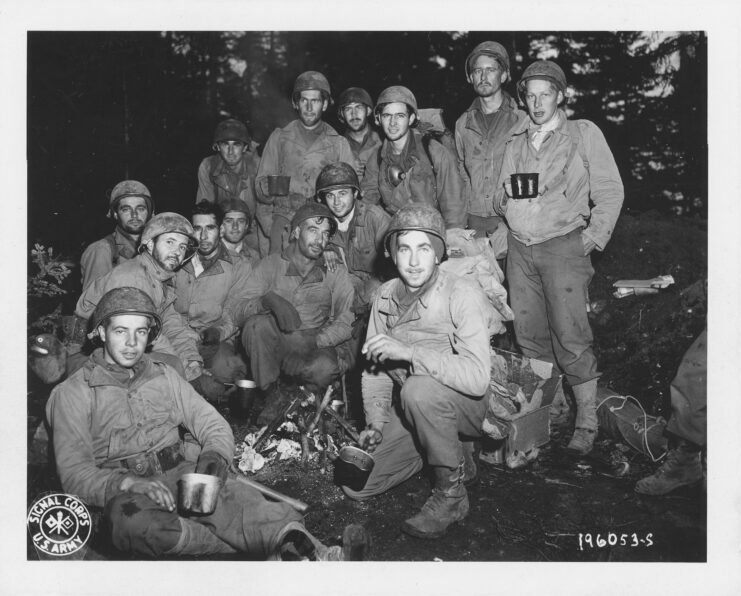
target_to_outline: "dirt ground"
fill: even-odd
[[[405,536],[399,528],[402,521],[416,513],[429,494],[430,484],[423,472],[385,494],[362,503],[350,501],[333,482],[333,465],[317,455],[305,464],[295,460],[269,463],[252,478],[310,504],[305,525],[326,543],[337,543],[346,523],[363,523],[374,539],[370,559],[378,561],[705,561],[707,556],[706,495],[702,485],[683,488],[663,498],[642,497],[633,492],[634,483],[657,467],[644,455],[623,448],[611,438],[601,435],[594,453],[584,460],[574,460],[564,453],[573,421],[553,420],[550,441],[531,465],[517,470],[480,461],[480,483],[469,491],[471,507],[468,519],[452,527],[443,539],[427,541]],[[707,311],[707,221],[671,218],[650,212],[637,216],[622,214],[606,254],[594,255],[595,275],[590,290],[596,353],[604,374],[599,384],[639,399],[649,414],[668,416],[668,387],[685,350],[704,327]],[[28,503],[56,486],[54,476],[47,467],[43,441],[33,440],[49,390],[29,375],[28,428],[29,432]],[[655,295],[613,298],[610,287],[617,279],[644,279],[672,274],[675,284]],[[239,444],[249,429],[232,418],[225,404],[219,408],[231,423]],[[619,477],[609,462],[615,453],[623,453],[628,465],[627,473]],[[96,541],[87,558],[104,559],[114,556]],[[352,413],[360,411],[351,391]],[[36,557],[29,539],[28,559]]]

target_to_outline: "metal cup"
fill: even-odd
[[[516,199],[530,199],[538,196],[538,173],[516,173],[511,175],[512,198]]]
[[[371,454],[357,447],[347,445],[341,448],[339,452],[339,456],[335,461],[335,483],[342,486],[346,486],[354,491],[359,491],[364,488],[374,466],[375,462]]]
[[[268,175],[268,191],[270,195],[281,196],[286,196],[289,194],[290,176],[280,175]]]
[[[203,514],[212,514],[216,507],[217,498],[222,485],[221,479],[215,476],[205,474],[191,473],[182,475],[178,482],[178,507],[180,511],[185,512]]]
[[[229,406],[230,414],[236,418],[241,419],[245,419],[248,417],[257,392],[257,387],[255,381],[243,379],[235,380],[235,390],[230,397],[229,402]]]

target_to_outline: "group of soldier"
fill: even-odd
[[[539,60],[526,67],[516,87],[526,111],[503,88],[511,78],[508,52],[498,42],[479,43],[465,61],[465,74],[477,96],[455,124],[454,147],[425,132],[415,96],[408,88],[394,85],[381,92],[375,104],[366,90],[354,86],[338,95],[338,117],[346,128],[342,136],[322,119],[332,101],[330,85],[322,73],[308,71],[296,78],[291,99],[298,118],[271,133],[260,155],[244,124],[232,118],[217,124],[213,154],[199,165],[196,203],[188,217],[172,212],[158,213],[147,186],[131,179],[118,183],[110,193],[109,216],[116,222],[113,233],[90,245],[82,256],[83,291],[67,330],[67,380],[55,388],[47,406],[62,487],[104,511],[116,549],[158,557],[246,552],[255,557],[343,559],[365,540],[362,530],[348,528],[345,547],[325,547],[304,529],[296,512],[227,477],[235,446],[229,426],[208,402],[218,400],[237,379],[252,378],[260,391],[255,402],[242,404],[244,417],[259,425],[272,421],[285,402],[280,383],[290,377],[312,389],[323,390],[348,371],[361,369],[365,425],[359,445],[375,455],[375,466],[363,490],[342,489],[352,499],[367,499],[403,482],[427,465],[434,477],[432,494],[419,513],[402,523],[403,531],[422,538],[437,538],[469,512],[466,486],[478,478],[472,442],[482,436],[490,371],[488,323],[494,309],[477,283],[442,270],[450,230],[467,228],[477,239],[507,238],[506,272],[517,344],[525,356],[552,362],[573,390],[577,422],[568,448],[581,455],[591,451],[597,429],[596,398],[598,373],[586,309],[592,250],[606,248],[623,202],[623,186],[612,155],[600,130],[591,121],[569,121],[563,108],[568,87],[564,71],[553,61]],[[174,510],[175,481],[183,472],[192,470],[219,476],[224,483],[215,514],[193,519]],[[537,195],[523,200],[512,191],[511,174],[538,172]]]

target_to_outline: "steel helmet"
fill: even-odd
[[[446,249],[446,236],[445,225],[441,213],[433,207],[424,203],[410,203],[397,211],[392,218],[387,232],[384,238],[384,246],[387,254],[390,254],[390,243],[392,238],[398,233],[404,231],[421,231],[437,237],[442,241],[442,251],[444,256]]]
[[[311,218],[322,217],[327,218],[330,224],[330,237],[337,231],[337,222],[333,214],[325,204],[310,201],[300,207],[296,212],[291,221],[290,226],[292,231],[304,221]]]
[[[140,242],[139,252],[143,252],[146,248],[148,242],[155,239],[162,234],[167,233],[179,233],[185,235],[189,240],[189,244],[194,248],[199,245],[199,240],[195,233],[191,223],[182,215],[172,212],[165,212],[156,215],[147,223],[143,230]]]
[[[249,223],[250,219],[251,221],[252,215],[245,201],[241,199],[235,198],[231,198],[233,199],[226,200],[219,203],[219,205],[224,215],[229,212],[240,212],[245,214]]]
[[[375,108],[375,114],[379,116],[384,104],[398,102],[404,103],[410,107],[415,115],[415,118],[418,118],[418,108],[416,99],[413,93],[407,87],[401,86],[391,86],[382,91],[377,100]]]
[[[318,199],[323,200],[325,192],[336,189],[350,187],[357,191],[361,190],[357,174],[352,166],[344,162],[337,162],[324,166],[316,180],[315,193]]]
[[[110,194],[109,199],[109,209],[108,216],[112,217],[118,206],[119,201],[128,197],[140,197],[144,199],[151,217],[154,208],[154,204],[149,190],[145,185],[138,181],[134,180],[124,180],[115,185]]]
[[[331,92],[329,83],[326,77],[321,73],[317,71],[306,71],[298,76],[294,84],[292,96],[294,102],[298,102],[298,97],[302,91],[313,90],[320,90],[325,100],[331,103]]]
[[[368,92],[364,89],[357,87],[350,87],[342,92],[337,100],[338,110],[338,118],[344,122],[344,118],[342,111],[347,104],[357,103],[365,105],[372,110],[373,108],[373,101]]]
[[[465,63],[465,72],[467,80],[471,83],[471,72],[473,63],[479,56],[483,55],[491,57],[497,60],[508,74],[510,71],[510,62],[508,53],[502,44],[492,41],[486,41],[477,45],[474,49],[468,56]]]
[[[220,122],[216,127],[214,135],[214,144],[224,141],[239,141],[248,146],[250,145],[251,139],[245,124],[236,119],[228,119]]]
[[[564,72],[559,65],[552,61],[548,60],[539,60],[529,65],[523,73],[517,85],[518,91],[522,96],[527,80],[534,78],[547,80],[553,83],[560,92],[565,93],[567,86],[567,82]]]
[[[150,329],[149,342],[153,341],[158,335],[162,326],[162,322],[151,298],[140,289],[132,287],[119,287],[109,291],[101,297],[91,317],[92,331],[89,335],[90,339],[98,336],[97,327],[105,324],[107,320],[116,315],[127,314],[133,314],[142,315],[150,318]]]

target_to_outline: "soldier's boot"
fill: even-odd
[[[479,481],[478,468],[477,462],[480,448],[476,441],[461,441],[461,445],[464,463],[463,478],[463,484],[467,487],[471,487],[477,485]]]
[[[177,543],[170,549],[164,553],[164,555],[193,556],[201,556],[223,554],[233,554],[237,552],[234,548],[220,539],[205,526],[192,520],[184,518],[180,518],[182,531]]]
[[[452,523],[462,520],[469,514],[469,503],[466,489],[462,482],[464,464],[462,460],[458,468],[434,467],[435,483],[432,493],[418,514],[402,523],[401,529],[406,533],[419,538],[432,539],[443,536]]]
[[[703,479],[703,471],[700,448],[682,439],[676,448],[670,449],[664,462],[653,474],[638,481],[635,486],[635,492],[646,495],[660,496],[668,493],[680,487],[696,483]]]
[[[587,455],[592,449],[597,432],[598,424],[596,409],[597,391],[597,378],[592,380],[573,386],[573,390],[576,403],[576,414],[575,431],[567,447],[567,449],[580,455]]]
[[[274,558],[278,560],[295,561],[299,560],[322,561],[359,561],[364,560],[368,557],[370,549],[370,536],[362,526],[357,524],[350,524],[343,530],[343,544],[339,546],[326,546],[317,539],[299,522],[294,521],[288,523],[280,532],[277,540],[278,544]]]

